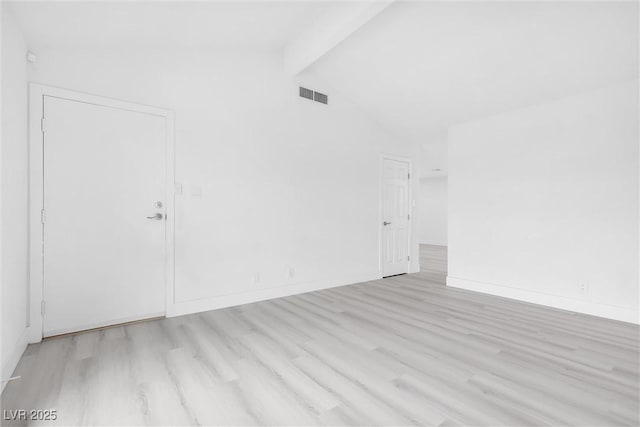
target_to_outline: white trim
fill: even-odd
[[[0,393],[4,390],[4,388],[8,383],[6,380],[12,376],[28,344],[28,339],[29,337],[27,328],[25,329],[13,347],[7,359],[2,358],[2,364],[0,372]],[[6,342],[2,344],[6,347]]]
[[[173,311],[174,279],[174,246],[175,208],[174,197],[175,163],[174,155],[175,149],[174,112],[167,109],[143,105],[95,95],[87,94],[65,89],[31,83],[29,88],[29,249],[30,276],[29,281],[30,301],[29,343],[41,342],[43,335],[43,319],[41,313],[41,305],[43,298],[43,255],[42,250],[43,228],[41,221],[41,211],[43,204],[43,134],[41,130],[41,120],[44,110],[44,96],[56,97],[70,100],[160,116],[165,118],[166,124],[167,170],[166,189],[167,195],[166,212],[167,216],[165,250],[166,257],[165,284],[165,312],[169,313]]]
[[[639,324],[639,311],[635,309],[598,303],[590,301],[586,301],[567,297],[514,288],[504,285],[481,282],[449,276],[447,278],[447,286],[498,296],[575,312],[611,319],[630,323]]]
[[[408,233],[407,246],[408,244],[407,252],[410,258],[407,262],[407,273],[419,272],[419,268],[415,270],[411,268],[414,255],[412,249],[414,212],[413,211],[413,187],[412,183],[414,178],[412,161],[409,158],[386,154],[381,154],[379,162],[379,178],[378,235],[378,249],[379,254],[378,258],[380,279],[383,277],[383,257],[382,242],[383,228],[382,224],[383,220],[383,199],[384,195],[383,191],[384,179],[384,160],[390,160],[408,163],[408,169],[410,177],[408,186],[409,190],[407,203],[409,215],[407,235]]]
[[[379,280],[380,276],[376,271],[366,274],[355,275],[345,279],[330,279],[286,285],[276,287],[214,297],[175,303],[173,311],[171,315],[167,314],[167,317],[178,316],[240,305],[305,293],[370,281]]]
[[[166,123],[166,169],[167,173],[166,178],[166,199],[165,243],[165,316],[170,315],[173,311],[175,300],[175,117],[173,111],[167,110]]]

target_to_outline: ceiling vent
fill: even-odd
[[[312,100],[314,99],[314,91],[303,87],[300,87],[299,89],[299,93],[300,97],[306,98]]]
[[[321,103],[326,104],[328,104],[328,96],[325,94],[318,92],[314,92],[314,100]]]
[[[299,87],[299,95],[304,98],[325,104],[328,104],[328,96],[325,94],[318,92],[312,90],[307,88],[301,87]]]

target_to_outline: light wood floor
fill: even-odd
[[[29,346],[16,371],[23,379],[9,383],[3,395],[3,409],[33,408],[58,410],[58,424],[183,425],[189,424],[258,425],[638,425],[638,326],[444,287],[446,248],[425,245],[422,249],[423,272],[199,314],[147,322],[55,339]]]

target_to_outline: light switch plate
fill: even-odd
[[[192,197],[201,198],[203,193],[202,186],[198,185],[192,185],[191,187],[191,191],[190,193]]]

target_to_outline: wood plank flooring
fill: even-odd
[[[28,346],[15,373],[23,378],[8,385],[2,396],[2,409],[57,409],[58,419],[52,424],[65,425],[419,425],[447,426],[466,425],[639,425],[638,326],[445,287],[446,247],[422,246],[422,272],[193,315],[141,323],[59,338]]]
[[[447,247],[421,244],[420,247],[420,267],[421,271],[414,275],[432,283],[444,285],[446,283],[447,269]]]

